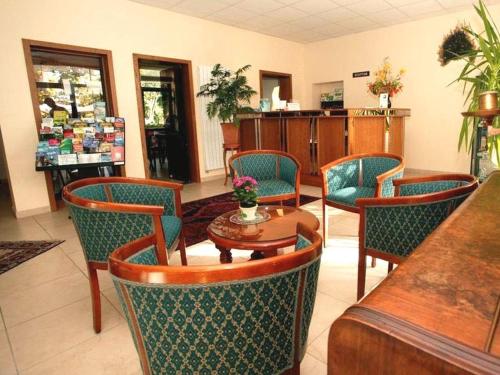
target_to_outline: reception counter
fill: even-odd
[[[379,152],[388,152],[404,156],[404,132],[405,118],[410,116],[410,109],[351,108],[339,110],[314,110],[265,112],[240,116],[240,135],[242,151],[257,149],[266,149],[286,151],[295,156],[300,162],[302,166],[301,182],[321,186],[320,167],[332,161],[351,154]]]

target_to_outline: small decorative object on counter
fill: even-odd
[[[247,176],[243,176],[234,178],[233,183],[233,187],[234,191],[233,196],[239,203],[241,214],[242,219],[245,221],[251,221],[255,220],[256,216],[257,206],[257,187],[258,183],[253,177]]]
[[[392,71],[392,66],[389,61],[389,57],[385,57],[382,67],[375,72],[375,81],[368,83],[368,91],[379,98],[381,94],[388,94],[387,103],[387,107],[390,108],[391,106],[391,98],[404,89],[401,81],[402,77],[405,73],[405,69],[401,68],[398,74],[394,75]]]

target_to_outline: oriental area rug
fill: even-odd
[[[217,217],[229,211],[238,209],[239,204],[232,199],[232,192],[228,192],[223,194],[182,204],[183,220],[183,229],[187,247],[208,239],[206,228]],[[317,200],[321,198],[300,194],[300,206]],[[295,199],[283,201],[283,205],[290,206],[295,206]],[[273,204],[280,204],[278,202]],[[274,203],[267,203],[271,205]]]
[[[1,274],[34,257],[58,245],[65,241],[55,240],[53,241],[0,241],[0,274]]]

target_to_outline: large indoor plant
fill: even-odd
[[[252,110],[248,105],[252,96],[257,93],[247,84],[247,78],[244,74],[251,66],[247,64],[234,72],[221,66],[221,64],[215,64],[211,72],[211,80],[206,84],[201,86],[197,96],[204,96],[213,99],[206,107],[207,114],[211,119],[217,117],[221,122],[225,144],[237,143],[234,138],[238,135],[237,129],[234,125],[238,124],[237,114],[244,112],[251,112]]]
[[[479,96],[483,91],[500,91],[500,32],[484,3],[480,0],[478,5],[474,7],[483,24],[484,30],[479,33],[475,32],[470,25],[460,24],[445,37],[439,51],[440,60],[442,65],[446,65],[449,61],[458,60],[464,62],[464,66],[457,79],[451,83],[464,82],[465,103],[469,112],[475,112],[479,106]],[[464,145],[470,152],[479,119],[464,116],[459,137],[459,150]],[[497,163],[500,163],[500,156],[498,152],[498,135],[488,137],[489,151],[496,150]],[[499,121],[498,116],[492,125],[499,128]]]

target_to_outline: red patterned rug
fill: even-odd
[[[183,228],[185,236],[186,245],[190,246],[203,241],[208,238],[206,230],[209,224],[217,217],[226,212],[238,209],[238,202],[232,200],[232,193],[228,192],[223,194],[182,204],[183,218]],[[300,195],[300,206],[314,201],[321,198],[305,195]],[[295,206],[295,200],[290,198],[282,203],[287,206]]]
[[[57,240],[55,241],[0,241],[0,274],[1,274],[34,257],[58,245],[64,241]]]

